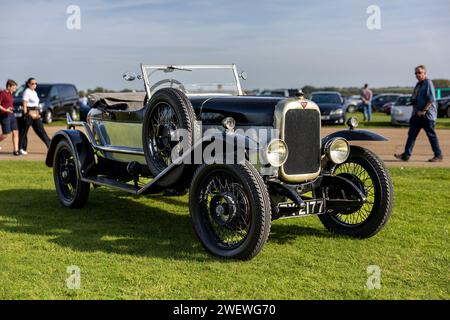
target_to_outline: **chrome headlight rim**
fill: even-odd
[[[345,162],[348,158],[350,154],[350,146],[347,140],[343,138],[339,137],[336,137],[326,143],[324,148],[324,152],[328,159],[332,161],[333,163],[337,164],[341,164]]]
[[[267,163],[274,167],[281,167],[285,163],[287,159],[289,154],[288,147],[285,141],[284,141],[280,139],[272,139],[268,144],[266,148],[264,153],[266,162]]]

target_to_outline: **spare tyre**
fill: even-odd
[[[149,169],[153,176],[155,177],[172,164],[175,154],[179,155],[193,144],[193,136],[196,117],[192,106],[188,98],[182,91],[172,88],[164,88],[159,90],[151,97],[146,108],[143,121],[142,136],[144,154]],[[171,180],[175,182],[183,173],[185,165],[181,164],[176,169],[176,171]]]

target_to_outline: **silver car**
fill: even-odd
[[[391,123],[394,125],[409,125],[409,121],[412,115],[413,106],[412,105],[411,99],[411,95],[401,95],[393,106],[391,112]]]

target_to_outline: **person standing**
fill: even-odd
[[[360,96],[362,100],[363,112],[363,121],[364,121],[368,120],[370,123],[372,116],[372,110],[371,103],[373,96],[373,95],[372,91],[368,88],[368,84],[365,84],[363,89],[361,92]]]
[[[412,98],[413,111],[410,120],[410,126],[404,152],[401,154],[394,154],[395,157],[403,161],[408,161],[412,153],[415,141],[421,129],[424,129],[428,138],[435,156],[428,161],[431,162],[437,162],[443,160],[442,152],[440,148],[438,138],[435,131],[435,127],[437,116],[437,110],[434,85],[430,79],[428,79],[426,69],[424,65],[420,65],[415,68],[415,75],[418,81],[413,91]]]
[[[0,136],[0,142],[6,139],[12,131],[12,135],[13,147],[14,149],[13,154],[16,156],[20,155],[19,150],[19,138],[17,122],[14,113],[13,108],[13,104],[14,100],[13,95],[17,88],[17,84],[14,80],[8,79],[6,85],[6,90],[0,92],[0,124],[3,132]]]
[[[39,99],[38,95],[36,91],[37,86],[37,82],[35,78],[29,78],[26,83],[26,88],[24,92],[22,97],[23,107],[23,113],[25,124],[24,129],[20,137],[20,153],[26,156],[27,152],[27,136],[30,125],[31,126],[40,139],[46,144],[48,149],[51,141],[45,130],[40,116],[39,109]]]

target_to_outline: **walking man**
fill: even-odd
[[[371,102],[373,95],[372,91],[368,88],[368,84],[365,84],[360,96],[361,96],[362,101],[363,105],[363,121],[364,121],[368,120],[370,123],[372,115],[372,111]]]
[[[408,161],[412,153],[415,141],[421,129],[424,129],[426,133],[434,153],[434,157],[428,160],[431,162],[437,162],[442,161],[443,158],[435,128],[437,116],[437,110],[434,85],[430,79],[428,79],[426,69],[424,65],[420,65],[415,68],[415,75],[418,81],[413,92],[412,97],[413,112],[410,121],[410,127],[404,153],[393,155],[398,159],[405,161]]]
[[[19,139],[18,134],[18,128],[16,119],[14,114],[13,107],[13,94],[17,88],[17,83],[12,80],[7,80],[6,86],[6,90],[0,92],[0,124],[2,128],[3,134],[0,135],[0,142],[6,139],[12,131],[13,148],[14,148],[13,154],[18,157],[19,151],[18,143]]]

